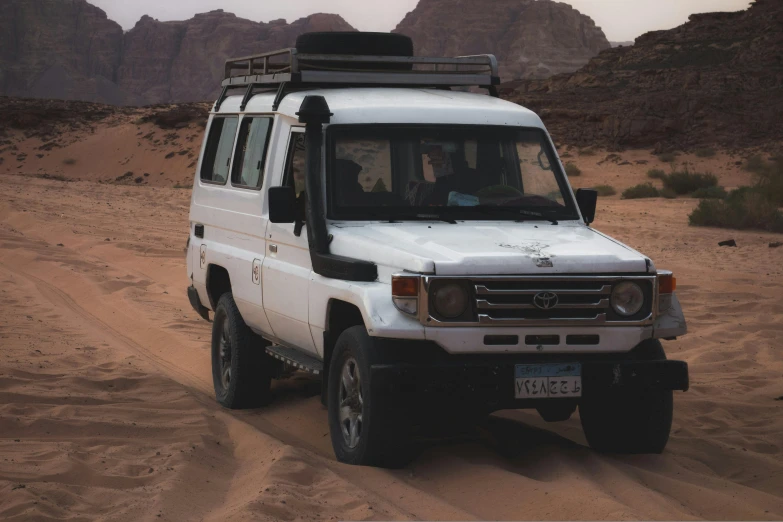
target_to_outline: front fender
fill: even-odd
[[[314,340],[318,344],[326,327],[328,304],[330,300],[334,299],[355,305],[361,313],[368,332],[370,336],[400,339],[424,339],[424,328],[415,317],[408,316],[395,308],[391,296],[391,285],[383,282],[353,282],[326,278],[312,272],[311,276],[309,298],[309,320]]]
[[[654,324],[653,331],[653,338],[658,339],[672,339],[687,334],[687,326],[683,311],[675,292],[671,297],[671,303],[668,309],[660,312]]]

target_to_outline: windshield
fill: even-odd
[[[448,220],[477,219],[488,220],[578,219],[564,176],[543,130],[505,127],[455,126],[343,126],[329,128],[329,160],[328,164],[329,214],[331,218],[353,220],[444,219]]]

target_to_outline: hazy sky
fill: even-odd
[[[292,0],[286,1],[250,0],[91,0],[89,1],[105,10],[110,18],[118,22],[126,29],[130,29],[142,15],[147,14],[162,21],[187,19],[198,13],[220,8],[252,20],[266,22],[283,17],[289,21],[317,12],[338,13],[355,27],[361,30],[388,31],[394,28],[405,15],[414,8],[419,0]],[[744,9],[750,4],[751,0],[565,0],[571,5],[594,20],[605,32],[609,40],[616,41],[633,40],[642,33],[652,30],[672,28],[685,22],[691,13],[718,11],[732,11]],[[493,0],[482,0],[489,4]]]

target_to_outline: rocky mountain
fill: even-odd
[[[104,12],[82,0],[3,0],[0,4],[0,93],[18,96],[53,98],[81,99],[117,103],[123,102],[126,96],[113,81],[122,58],[123,30],[118,24],[108,19]]]
[[[405,34],[413,38],[417,55],[425,56],[452,56],[491,53],[497,55],[501,68],[501,76],[506,80],[522,78],[546,78],[555,74],[575,71],[591,58],[611,46],[602,31],[592,20],[567,4],[548,0],[420,0],[416,9],[408,14],[393,32]]]
[[[265,23],[257,23],[220,10],[198,15],[184,22],[159,22],[145,15],[125,36],[121,63],[116,74],[116,82],[123,90],[142,95],[147,102],[156,103],[172,101],[182,102],[199,101],[215,98],[219,91],[218,87],[223,78],[225,62],[228,58],[294,46],[298,34],[315,31],[350,31],[355,30],[339,16],[328,14],[315,14],[288,24],[283,19]]]
[[[613,147],[655,146],[659,150],[671,148],[688,148],[708,143],[736,147],[758,146],[783,142],[783,3],[779,0],[757,0],[746,12],[694,14],[687,23],[672,30],[651,32],[639,37],[633,46],[615,48],[601,53],[580,70],[546,79],[515,82],[505,85],[502,91],[505,96],[540,113],[558,141],[576,145],[604,144]]]
[[[1,0],[0,5],[0,94],[94,101],[113,104],[139,104],[198,101],[216,98],[226,58],[292,46],[299,34],[312,31],[346,31],[355,30],[338,15],[315,14],[288,24],[284,19],[260,24],[222,11],[206,12],[186,21],[160,22],[145,16],[126,34],[117,23],[108,19],[105,12],[83,0]]]

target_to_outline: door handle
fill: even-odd
[[[272,253],[277,253],[278,251],[278,246],[275,244],[270,244],[269,247],[269,251]]]

